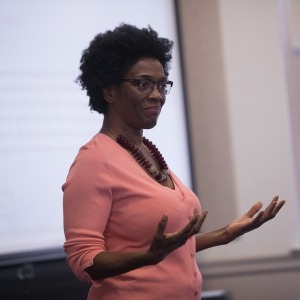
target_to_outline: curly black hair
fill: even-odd
[[[168,75],[172,54],[173,41],[165,38],[159,38],[157,32],[150,27],[140,29],[132,25],[122,23],[112,31],[109,30],[104,33],[97,34],[91,42],[88,48],[83,51],[80,63],[80,74],[76,80],[82,88],[86,90],[89,97],[89,103],[90,109],[104,114],[106,113],[107,103],[104,98],[102,90],[114,84],[119,84],[121,80],[133,65],[140,59],[146,57],[156,58],[161,63],[167,77]]]

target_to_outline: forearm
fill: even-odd
[[[92,279],[97,280],[115,276],[137,269],[144,266],[153,264],[155,263],[148,252],[128,252],[126,253],[105,251],[100,253],[95,256],[94,260],[94,264],[90,267],[86,269],[87,273],[91,276]]]
[[[196,235],[196,252],[197,252],[210,248],[217,246],[224,245],[230,242],[226,231],[226,227],[219,229],[218,230],[207,233],[201,233]]]

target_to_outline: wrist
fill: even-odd
[[[224,243],[223,243],[224,245],[229,243],[231,242],[241,235],[242,234],[235,234],[228,229],[229,227],[229,226],[228,224],[225,228],[224,226],[223,238],[222,238]]]

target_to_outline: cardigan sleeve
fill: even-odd
[[[65,251],[67,255],[67,261],[77,278],[83,281],[86,281],[91,284],[101,285],[101,281],[95,282],[89,276],[85,269],[93,264],[94,257],[99,253],[106,250],[105,243],[104,233],[112,205],[111,173],[107,171],[108,165],[97,156],[82,148],[71,167],[65,183],[62,187],[63,193],[64,230],[66,240],[64,246]]]

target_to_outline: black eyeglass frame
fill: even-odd
[[[169,81],[157,81],[157,82],[148,78],[136,79],[125,79],[127,78],[120,80],[120,82],[128,82],[136,84],[140,92],[152,92],[154,88],[155,83],[156,84],[159,92],[160,92],[160,94],[164,96],[170,93],[171,89],[173,85],[173,81],[167,80]],[[149,83],[151,83],[151,86],[148,87],[151,89],[144,89],[139,85],[144,82]],[[168,89],[167,89],[163,86],[167,86],[170,88]]]

